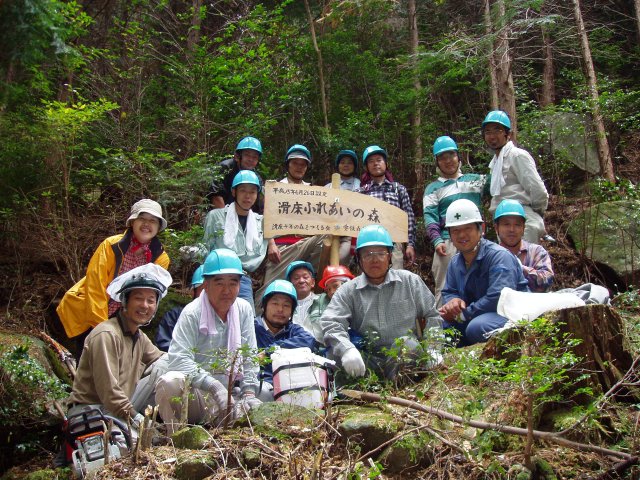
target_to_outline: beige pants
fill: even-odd
[[[546,231],[543,218],[539,214],[532,210],[530,206],[523,205],[526,215],[524,238],[527,242],[539,244],[541,238],[545,235]]]
[[[446,247],[446,256],[442,256],[434,251],[434,254],[431,268],[431,272],[433,276],[435,285],[435,295],[436,307],[440,307],[442,304],[442,290],[444,287],[446,279],[446,274],[448,266],[453,256],[456,254],[457,250],[450,239],[445,239],[444,243]]]
[[[180,428],[180,419],[182,408],[182,400],[186,377],[182,372],[170,371],[160,377],[156,386],[156,398],[160,415],[167,426],[167,434],[170,435]],[[207,423],[216,425],[223,420],[223,415],[227,412],[220,412],[218,405],[211,394],[191,386],[189,396],[187,422],[191,424]]]

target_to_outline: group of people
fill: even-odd
[[[57,310],[68,336],[77,340],[78,372],[69,401],[71,410],[96,405],[135,426],[142,420],[142,407],[154,400],[170,432],[178,423],[186,400],[189,423],[217,423],[242,414],[265,401],[273,400],[273,377],[268,354],[275,348],[307,347],[334,360],[348,376],[359,377],[370,368],[384,378],[393,379],[401,365],[426,354],[434,365],[442,359],[437,347],[420,342],[428,332],[441,339],[443,328],[458,332],[454,341],[462,346],[484,341],[489,333],[507,322],[496,311],[501,288],[538,292],[548,290],[554,277],[548,253],[537,242],[545,232],[542,217],[549,199],[531,156],[509,140],[510,123],[506,112],[490,111],[481,127],[485,142],[494,152],[490,176],[462,173],[456,142],[446,135],[437,139],[432,147],[440,178],[425,188],[424,215],[428,236],[435,249],[432,269],[436,286],[434,295],[421,278],[402,267],[415,260],[416,222],[407,189],[394,180],[388,168],[388,153],[376,144],[365,148],[362,157],[363,175],[358,179],[358,157],[354,150],[341,150],[334,161],[343,188],[377,198],[408,212],[408,244],[395,243],[383,225],[368,225],[359,231],[353,250],[350,237],[340,240],[340,264],[325,267],[318,286],[326,292],[319,295],[314,291],[323,237],[288,235],[264,239],[261,191],[263,182],[255,171],[263,152],[259,139],[246,137],[238,143],[233,160],[225,162],[222,180],[213,184],[208,196],[214,206],[205,219],[205,242],[210,252],[191,280],[192,302],[169,311],[161,320],[155,344],[139,329],[150,322],[173,280],[167,271],[169,260],[156,235],[168,225],[157,202],[145,198],[132,206],[125,233],[107,238],[93,255],[85,277],[66,293]],[[280,182],[302,184],[313,157],[303,144],[290,147],[284,157],[285,176]],[[485,239],[480,203],[486,193],[491,193],[491,212],[500,245]],[[250,274],[265,264],[263,287],[254,292]],[[360,274],[355,277],[348,267],[352,253]],[[383,353],[395,347],[397,356]]]

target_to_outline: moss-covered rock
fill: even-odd
[[[202,451],[183,451],[178,456],[175,468],[174,475],[177,480],[201,480],[209,476],[218,469],[219,465],[218,461],[215,455],[211,453]]]
[[[68,394],[68,385],[54,374],[64,369],[57,358],[48,354],[49,349],[40,339],[30,336],[0,332],[0,376],[2,380],[0,387],[0,425],[6,428],[13,426],[20,427],[27,425],[59,425],[62,420],[52,405],[53,400],[60,400]]]
[[[397,420],[390,414],[375,408],[365,407],[350,407],[344,413],[344,417],[338,426],[338,430],[344,439],[362,446],[364,452],[369,451],[379,446],[394,437],[403,427],[403,423]]]
[[[251,425],[256,431],[278,439],[282,439],[304,433],[309,433],[324,416],[323,410],[305,408],[301,406],[279,402],[266,402],[255,408],[250,411],[247,417],[240,418],[236,421],[235,426],[240,427]]]
[[[633,283],[633,279],[640,275],[640,250],[637,246],[640,235],[640,201],[630,201],[622,201],[608,202],[595,205],[583,212],[571,222],[568,231],[575,244],[578,251],[596,262],[606,265],[628,284]]]
[[[178,431],[171,435],[173,443],[176,448],[196,450],[202,449],[209,443],[211,436],[202,426],[197,425],[193,427],[186,427]]]
[[[246,468],[251,469],[258,467],[261,463],[261,451],[258,449],[249,447],[242,450],[241,454],[242,456],[242,463]]]
[[[432,464],[434,460],[434,449],[439,443],[434,437],[425,432],[421,432],[416,434],[409,434],[385,449],[379,458],[383,465],[386,473],[395,473],[406,472],[420,467],[425,468]]]

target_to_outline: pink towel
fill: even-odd
[[[236,352],[241,346],[241,331],[239,319],[239,311],[236,300],[231,306],[226,319],[220,319],[227,324],[227,341],[228,361],[231,362]],[[201,314],[199,326],[200,333],[204,335],[217,335],[217,331],[215,327],[215,322],[216,314],[204,290],[200,293],[201,309]],[[243,358],[239,357],[235,363],[234,380],[239,380],[243,378],[242,369]],[[230,363],[228,368],[226,373],[230,373]]]

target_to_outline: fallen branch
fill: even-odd
[[[639,457],[634,457],[629,459],[615,465],[613,467],[597,477],[595,477],[595,480],[613,480],[621,478],[621,474],[633,466],[637,465],[639,461]]]
[[[419,411],[431,414],[458,424],[471,426],[475,428],[499,431],[504,433],[525,436],[529,433],[526,428],[522,428],[475,420],[467,420],[460,416],[438,409],[422,405],[416,402],[397,397],[389,396],[383,397],[379,394],[364,392],[353,390],[342,390],[341,393],[348,397],[371,402],[376,402],[385,401],[389,403],[410,408]],[[578,451],[591,452],[607,455],[625,460],[637,459],[637,457],[630,454],[596,446],[572,441],[559,437],[557,433],[533,430],[533,436],[538,439],[549,441]]]

